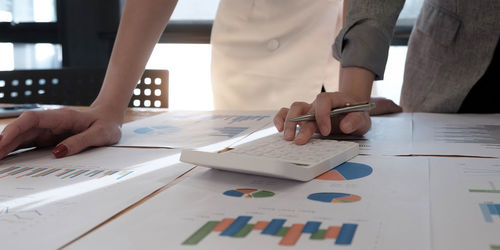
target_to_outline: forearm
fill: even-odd
[[[348,10],[344,9],[344,13],[345,23],[343,28],[337,36],[333,49],[334,57],[341,62],[342,67],[361,67],[369,70],[373,72],[377,80],[382,80],[388,54],[388,50],[393,33],[394,26],[400,11],[404,4],[404,0],[350,0],[344,3]]]
[[[339,91],[351,97],[360,103],[367,103],[370,99],[371,91],[373,83],[375,76],[371,71],[360,67],[342,67],[340,70],[340,74]]]
[[[375,77],[374,73],[364,68],[358,67],[340,67],[339,84],[339,91],[345,93],[360,102],[368,102],[370,98],[373,82]],[[346,21],[347,9],[348,4],[350,0],[344,0],[343,3],[342,21],[344,26]]]
[[[127,0],[114,45],[113,50],[101,91],[91,107],[104,109],[116,115],[116,119],[122,120],[130,99],[132,92],[144,70],[145,66],[169,19],[177,2],[176,0]]]

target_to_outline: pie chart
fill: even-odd
[[[324,192],[322,193],[316,193],[310,194],[307,198],[310,200],[328,203],[349,203],[356,202],[361,200],[361,196],[344,193],[332,193]]]
[[[247,188],[238,188],[240,189],[236,189],[225,191],[223,194],[227,196],[234,197],[254,198],[264,198],[271,197],[275,195],[274,193],[270,191],[262,190]]]
[[[365,164],[350,162],[346,162],[316,177],[315,179],[321,180],[336,181],[351,180],[365,177],[369,175],[373,172],[373,169],[369,166]]]

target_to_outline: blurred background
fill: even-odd
[[[127,0],[0,0],[0,71],[31,69],[51,69],[83,67],[106,67],[118,26],[121,10]],[[219,0],[179,0],[171,21],[165,30],[160,42],[156,46],[146,68],[151,69],[169,69],[169,109],[190,109],[209,110],[213,109],[210,81],[210,31],[216,12]],[[401,86],[408,38],[424,0],[407,0],[398,21],[390,52],[384,80],[376,82],[373,89],[373,95],[387,97],[398,103]]]

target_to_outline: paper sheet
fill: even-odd
[[[55,160],[49,150],[28,152],[3,160],[0,164],[0,239],[3,249],[55,249],[84,233],[110,217],[183,173],[193,166],[178,163],[179,151],[164,149],[146,149],[96,148],[77,155]]]
[[[414,123],[413,154],[434,155],[456,155],[471,156],[500,157],[500,114],[483,115],[475,114],[445,114],[415,113],[413,116]]]
[[[343,167],[307,183],[211,170],[206,170],[162,192],[147,202],[125,214],[68,247],[68,249],[138,249],[281,249],[285,246],[296,249],[430,249],[429,237],[428,164],[425,159],[358,157]]]
[[[371,129],[364,136],[364,140],[360,140],[356,141],[360,144],[360,154],[381,155],[406,155],[412,153],[412,144],[411,144],[413,132],[412,119],[412,114],[408,113],[401,113],[392,115],[371,117],[372,125]]]
[[[433,249],[442,249],[467,250],[474,249],[495,250],[500,248],[500,159],[443,158],[434,158],[430,160],[431,210],[433,241]]]
[[[121,140],[116,146],[164,147],[175,148],[194,148],[222,142],[220,150],[243,137],[272,123],[272,119],[275,113],[274,111],[208,111],[170,111],[165,113],[155,116],[125,124],[122,129],[123,135]]]

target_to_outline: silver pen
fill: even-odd
[[[375,103],[369,103],[365,104],[352,105],[346,105],[346,107],[339,108],[333,109],[330,113],[330,117],[334,116],[334,115],[352,112],[363,111],[368,111],[373,108],[375,107]],[[294,122],[305,121],[314,121],[315,119],[315,115],[313,112],[312,114],[307,114],[290,119],[288,120]]]

